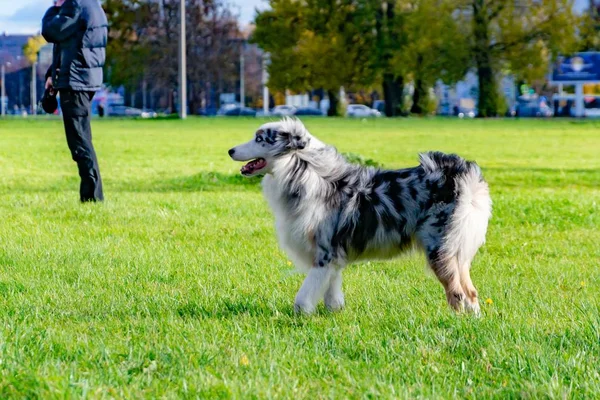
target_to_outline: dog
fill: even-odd
[[[265,175],[262,181],[263,192],[275,216],[276,229],[280,245],[297,268],[308,273],[295,299],[294,310],[308,314],[313,313],[321,299],[329,310],[336,311],[344,307],[345,301],[342,289],[342,272],[347,265],[362,260],[393,258],[415,246],[423,250],[429,265],[445,289],[448,304],[455,310],[479,314],[478,293],[470,278],[471,263],[479,248],[484,244],[492,205],[488,186],[478,165],[453,154],[430,152],[420,154],[420,166],[398,170],[383,170],[349,163],[337,150],[313,137],[299,119],[286,118],[280,121],[266,123],[257,130],[252,140],[228,150],[232,160],[247,162],[240,170],[243,176]]]

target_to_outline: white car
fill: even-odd
[[[294,115],[296,109],[294,106],[284,105],[281,105],[274,107],[272,111],[271,110],[271,115],[281,117]]]
[[[376,117],[380,117],[382,113],[375,109],[373,109],[365,105],[359,104],[352,104],[347,106],[346,115],[348,117],[357,117],[361,118]]]

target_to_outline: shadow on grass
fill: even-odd
[[[494,167],[492,168],[483,168],[484,175],[490,184],[495,185],[509,187],[561,188],[565,187],[578,186],[588,188],[598,188],[598,182],[600,182],[600,169],[582,169],[526,168],[521,167],[517,168],[502,168]]]
[[[512,187],[525,187],[556,188],[578,186],[589,188],[597,188],[600,181],[600,169],[563,169],[541,168],[484,168],[484,177],[493,185]],[[148,182],[129,182],[118,185],[117,190],[127,192],[188,192],[211,191],[260,191],[260,177],[248,178],[244,177],[239,174],[226,174],[215,172],[202,172],[195,175]]]
[[[278,315],[293,316],[294,314],[292,307],[288,305],[281,308],[281,309],[272,304],[267,304],[265,300],[254,298],[249,298],[241,300],[224,299],[209,306],[190,301],[179,306],[176,310],[177,315],[184,319],[228,319],[243,315],[255,317],[273,316]]]
[[[189,192],[212,191],[244,191],[248,190],[255,191],[259,191],[261,178],[250,178],[244,177],[239,174],[225,174],[217,172],[204,172],[190,176],[146,182],[129,182],[118,185],[117,190],[127,192]]]
[[[226,174],[218,172],[203,171],[195,175],[148,181],[144,180],[118,181],[118,176],[105,177],[106,191],[116,192],[153,193],[181,192],[256,191],[260,190],[261,177],[247,178],[237,174]],[[557,188],[577,186],[588,188],[597,188],[600,181],[600,169],[579,169],[529,168],[494,167],[484,168],[484,175],[491,185],[501,187]],[[0,194],[10,194],[15,192],[36,193],[60,192],[66,190],[77,190],[79,182],[76,176],[66,178],[45,184],[37,182],[33,183],[24,180],[11,182],[7,184],[0,184]]]

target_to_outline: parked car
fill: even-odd
[[[201,108],[197,109],[197,115],[202,116],[214,116],[216,115],[218,111],[216,108],[212,107],[208,108]]]
[[[475,109],[459,108],[458,107],[458,111],[457,116],[462,119],[463,118],[475,118],[476,114],[477,114]]]
[[[308,107],[304,107],[300,108],[297,108],[294,113],[293,115],[298,116],[323,116],[323,115],[322,111],[316,108]]]
[[[237,104],[224,104],[218,109],[217,114],[221,116],[226,114],[229,111],[241,107]]]
[[[548,105],[546,101],[536,96],[534,97],[525,97],[521,96],[517,101],[515,109],[515,117],[553,117],[553,111]]]
[[[554,110],[554,115],[561,117],[575,117],[576,113],[575,94],[556,94],[553,96]],[[584,96],[584,116],[591,118],[600,118],[600,95],[588,95],[590,94]]]
[[[357,117],[361,118],[374,117],[380,117],[382,113],[377,110],[368,107],[368,106],[360,104],[352,104],[347,106],[346,117]]]
[[[219,115],[226,116],[244,116],[255,117],[257,113],[256,110],[250,108],[235,106],[237,107],[229,108],[221,113],[219,113]]]
[[[296,111],[296,107],[287,105],[281,105],[274,107],[271,112],[271,115],[281,117],[294,115],[295,111]]]
[[[378,111],[383,115],[385,114],[385,101],[383,100],[378,100],[374,101],[372,108]]]
[[[108,107],[106,114],[109,117],[132,117],[151,118],[155,118],[158,116],[157,113],[151,110],[144,110],[132,107],[128,107],[123,105],[112,105]]]

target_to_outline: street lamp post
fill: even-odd
[[[180,106],[179,115],[181,119],[186,119],[187,115],[187,91],[186,68],[186,7],[185,0],[180,0],[180,30],[179,53],[179,104]]]
[[[3,118],[6,114],[5,99],[6,95],[5,84],[5,66],[3,63],[0,67],[1,71],[0,70],[1,78],[1,93],[0,97],[1,109],[1,115]]]
[[[33,115],[37,115],[37,78],[36,74],[37,66],[37,62],[34,61],[32,65],[32,70],[31,91],[31,111]]]
[[[245,57],[244,53],[245,47],[245,42],[243,41],[241,42],[240,51],[240,103],[241,107],[245,107]]]
[[[263,95],[263,110],[265,115],[268,115],[269,111],[269,89],[267,85],[269,76],[268,75],[268,68],[267,70],[268,62],[268,54],[264,52],[263,59],[263,63],[262,67],[263,69],[262,73]]]

